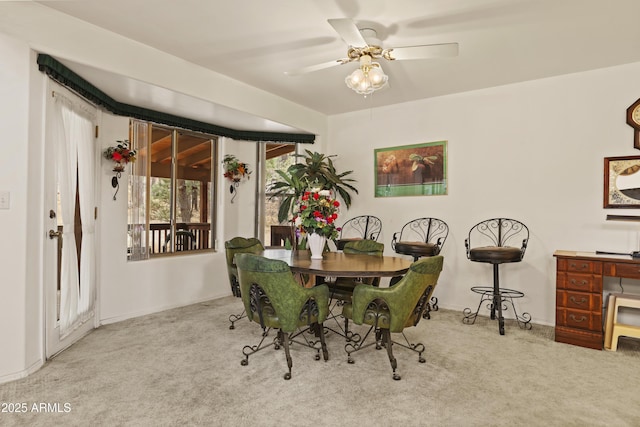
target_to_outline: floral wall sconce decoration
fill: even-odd
[[[135,162],[136,158],[136,151],[130,149],[130,144],[129,140],[117,140],[117,146],[107,148],[104,152],[104,158],[114,161],[113,171],[115,174],[111,181],[112,187],[116,189],[112,200],[116,200],[116,196],[119,190],[119,179],[121,178],[121,174],[125,169],[126,165],[130,162]]]
[[[233,204],[237,193],[240,182],[244,179],[248,180],[251,173],[248,164],[240,161],[233,155],[226,154],[222,162],[225,170],[224,177],[231,181],[230,192],[234,196],[230,199]]]

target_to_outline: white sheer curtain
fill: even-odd
[[[94,209],[96,205],[95,196],[95,162],[94,139],[93,135],[94,125],[91,119],[81,114],[76,116],[75,124],[72,128],[76,134],[78,142],[78,185],[80,205],[80,212],[82,227],[82,237],[80,263],[80,296],[78,313],[83,322],[92,314],[95,297],[95,219]]]
[[[60,336],[69,333],[91,314],[95,298],[95,224],[92,211],[95,205],[94,178],[95,164],[93,130],[91,111],[76,104],[59,94],[55,93],[50,123],[51,141],[56,146],[56,178],[58,183],[59,205],[61,211],[63,230],[63,238],[60,279],[61,294],[60,305]],[[80,273],[78,269],[77,246],[74,227],[76,194],[79,189],[80,208],[82,224],[82,239]]]
[[[147,207],[147,192],[149,187],[148,172],[148,157],[149,123],[138,121],[133,121],[133,137],[131,143],[133,149],[137,151],[137,160],[132,166],[132,171],[129,180],[129,188],[130,206],[128,215],[130,227],[129,232],[130,244],[131,250],[129,254],[129,260],[141,260],[148,259],[150,255],[148,248],[148,239],[146,215]]]

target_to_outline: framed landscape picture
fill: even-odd
[[[419,196],[436,195],[447,195],[447,141],[433,142],[377,149],[374,150],[375,190],[375,197]]]
[[[624,157],[610,157],[604,159],[604,208],[640,208],[640,156],[628,156]]]

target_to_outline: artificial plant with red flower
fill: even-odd
[[[297,201],[294,210],[294,216],[292,220],[296,228],[296,234],[301,235],[315,233],[334,240],[338,237],[340,228],[336,226],[335,222],[338,217],[340,202],[332,197],[331,191],[327,190],[311,190],[303,193]]]
[[[236,183],[241,181],[244,178],[248,179],[251,172],[248,164],[240,161],[233,155],[228,154],[224,156],[223,163],[225,171],[223,176],[231,181]]]
[[[117,140],[117,146],[107,148],[104,152],[104,157],[115,162],[114,171],[120,171],[124,170],[125,165],[130,162],[135,162],[136,158],[136,151],[130,149],[129,140]]]

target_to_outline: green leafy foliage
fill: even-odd
[[[278,197],[283,198],[278,213],[278,219],[281,223],[288,220],[297,199],[308,189],[313,188],[332,191],[340,197],[348,209],[351,204],[351,194],[359,192],[352,184],[357,181],[348,177],[354,171],[337,172],[332,160],[337,155],[326,155],[321,153],[305,150],[305,154],[297,154],[296,157],[302,157],[304,161],[289,166],[286,171],[277,170],[280,179],[272,182],[270,188],[271,198]]]

